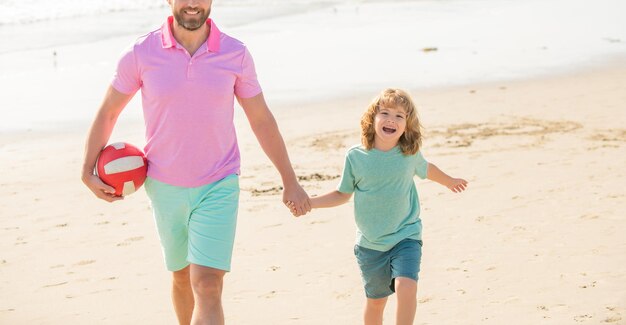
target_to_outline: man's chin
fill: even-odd
[[[183,27],[185,29],[190,31],[194,31],[200,29],[206,22],[208,18],[208,14],[205,19],[204,17],[203,17],[199,19],[185,19],[180,15],[174,15],[174,17],[179,26]]]
[[[179,25],[185,29],[190,31],[194,31],[200,29],[204,23],[198,23],[194,22],[193,24],[186,22],[184,23]]]

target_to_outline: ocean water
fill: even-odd
[[[397,0],[334,0],[325,1],[303,0],[214,0],[211,16],[223,31],[245,42],[252,52],[266,97],[270,103],[287,105],[304,101],[316,101],[362,94],[369,96],[388,86],[416,89],[535,77],[597,66],[610,62],[626,63],[626,0]],[[170,11],[165,0],[54,0],[0,0],[0,107],[0,131],[62,127],[70,123],[87,124],[93,117],[112,74],[120,52],[137,37],[160,26]],[[124,114],[141,119],[139,99],[135,98]]]
[[[163,17],[171,13],[166,0],[57,0],[53,1],[39,0],[0,0],[0,38],[4,39],[0,46],[0,54],[10,52],[46,48],[63,45],[89,42],[128,35],[140,35],[162,23]],[[358,2],[361,0],[344,0],[326,1],[304,0],[226,0],[222,1],[214,1],[212,17],[223,18],[221,25],[235,26],[282,15],[292,14],[340,3]]]
[[[164,7],[167,5],[166,1],[156,0],[58,0],[51,1],[40,0],[0,0],[0,25],[21,24],[77,17],[98,15],[116,12]]]
[[[143,11],[149,9],[169,7],[166,0],[56,0],[52,1],[48,0],[0,0],[0,25],[19,24],[80,17],[87,16],[104,15],[117,12],[124,12],[138,10]],[[222,1],[214,1],[214,4],[219,7],[242,7],[259,5],[276,7],[285,5],[290,6],[294,5],[303,6],[324,3],[336,3],[342,1],[289,0],[224,0]],[[342,2],[358,2],[358,0],[345,0]]]

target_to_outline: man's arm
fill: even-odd
[[[298,182],[290,161],[283,138],[282,138],[275,119],[268,107],[265,101],[262,93],[250,98],[237,98],[240,104],[243,108],[248,120],[255,135],[265,153],[275,166],[280,174],[283,184],[284,189],[283,196],[283,203],[293,202],[297,211],[296,216],[304,215],[311,210],[310,200],[307,194],[302,188]]]
[[[122,199],[123,198],[114,195],[114,188],[103,183],[98,177],[94,175],[94,167],[98,156],[103,147],[107,144],[116,122],[119,115],[123,109],[132,98],[133,94],[129,95],[121,93],[110,86],[99,109],[90,129],[86,143],[81,178],[84,184],[99,198],[111,202]]]

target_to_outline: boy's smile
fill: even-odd
[[[396,132],[396,129],[392,127],[384,127],[382,128],[383,132],[384,132],[388,134],[392,134]]]
[[[406,114],[403,108],[389,107],[381,107],[375,117],[374,125],[376,134],[375,136],[374,147],[379,150],[384,151],[390,150],[397,145],[397,143],[404,132],[406,127]]]

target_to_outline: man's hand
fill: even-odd
[[[104,183],[95,175],[83,176],[82,180],[85,185],[99,198],[108,202],[112,202],[125,199],[121,196],[116,196],[114,188]]]

